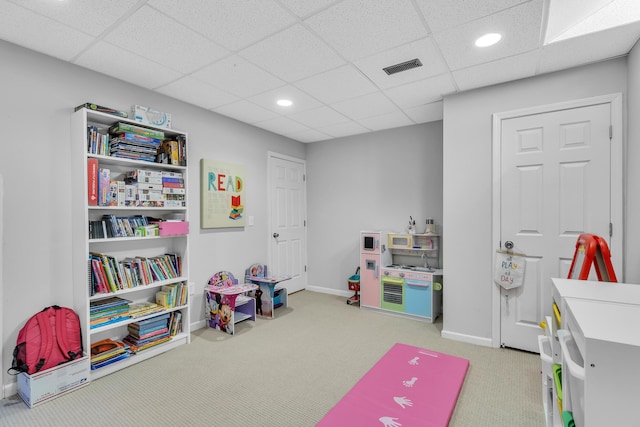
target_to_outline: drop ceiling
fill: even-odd
[[[442,98],[449,94],[520,79],[626,55],[640,37],[640,7],[637,0],[393,0],[108,0],[0,0],[0,39],[114,77],[302,142],[314,142],[442,119]],[[487,32],[498,32],[503,36],[499,44],[479,50],[473,42]],[[382,68],[417,59],[423,65],[389,75]],[[292,107],[280,107],[275,102],[282,97],[293,101]]]

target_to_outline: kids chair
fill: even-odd
[[[207,304],[206,311],[209,327],[234,335],[234,325],[248,319],[255,321],[256,311],[256,303],[255,299],[246,295],[247,293],[258,290],[258,286],[251,283],[239,284],[231,272],[224,271],[220,271],[210,278],[208,284],[205,288],[206,304]]]
[[[285,275],[269,276],[267,265],[257,264],[252,264],[245,272],[245,281],[248,283],[253,283],[259,286],[259,290],[255,290],[253,294],[256,300],[257,314],[266,317],[271,318],[275,318],[275,309],[282,306],[287,307],[287,289],[278,284],[281,282],[289,279],[292,277]]]

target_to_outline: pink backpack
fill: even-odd
[[[21,372],[32,374],[75,359],[83,356],[83,350],[79,317],[72,309],[55,305],[46,308],[31,317],[19,332],[17,339],[17,344],[14,350],[12,367],[7,372],[15,375]]]

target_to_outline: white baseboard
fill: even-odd
[[[305,289],[310,291],[327,294],[347,297],[351,297],[353,295],[353,291],[343,290],[338,290],[330,288],[321,287],[315,286],[306,286],[306,288]]]
[[[11,382],[3,386],[3,394],[4,398],[7,398],[15,395],[18,393],[17,388],[17,380],[12,382]]]
[[[206,327],[206,319],[201,319],[201,320],[191,323],[190,327],[192,332],[199,329]]]
[[[491,338],[486,338],[468,335],[452,332],[447,331],[443,330],[440,335],[444,338],[467,343],[489,347],[494,347]]]

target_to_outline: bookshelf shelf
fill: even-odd
[[[162,311],[154,313],[149,315],[132,318],[125,319],[111,324],[90,329],[90,334],[97,334],[101,332],[123,326],[140,321],[150,319],[164,313],[169,313],[180,310],[186,309],[187,307],[188,306],[184,305],[179,306],[165,309]]]
[[[162,342],[91,371],[91,379],[96,379],[190,342],[189,261],[189,234],[143,236],[153,221],[180,220],[188,221],[187,195],[187,133],[178,130],[158,128],[111,115],[81,108],[71,118],[72,211],[74,309],[80,317],[84,348],[90,350],[92,344],[111,339],[117,342],[134,338],[132,348],[144,348],[147,337],[172,337],[169,341]],[[96,140],[100,141],[102,153],[107,153],[139,157],[134,150],[125,154],[118,152],[117,131],[127,139],[130,126],[137,127],[133,132],[151,139],[140,144],[149,157],[155,148],[173,163],[159,163],[96,153]],[[176,305],[151,314],[117,320],[119,315],[127,314],[132,303],[155,303],[157,298],[166,298],[173,290],[187,296],[181,301],[179,297],[168,305]],[[101,190],[92,172],[97,169],[98,179],[109,185]],[[162,233],[171,234],[170,223],[161,222]],[[91,320],[104,319],[105,323],[91,329]],[[137,142],[120,141],[120,145],[135,146]],[[171,330],[174,322],[178,327]]]
[[[185,344],[189,343],[190,339],[188,334],[183,332],[175,336],[169,341],[150,348],[109,365],[91,371],[91,379],[94,380],[128,367],[165,352]]]
[[[151,283],[147,285],[141,285],[133,288],[123,289],[119,290],[115,292],[101,293],[97,293],[89,297],[89,301],[96,301],[115,296],[120,296],[131,293],[135,293],[150,289],[159,288],[166,285],[174,283],[185,282],[188,278],[181,276],[180,277]]]
[[[148,167],[149,163],[150,162],[137,160],[120,158],[115,158],[110,156],[90,153],[86,153],[88,158],[95,158],[102,162],[106,165],[116,165],[121,164],[128,165],[132,167],[140,166],[144,167]],[[173,165],[167,165],[158,163],[154,166],[160,169],[175,170],[187,170],[187,166]]]

